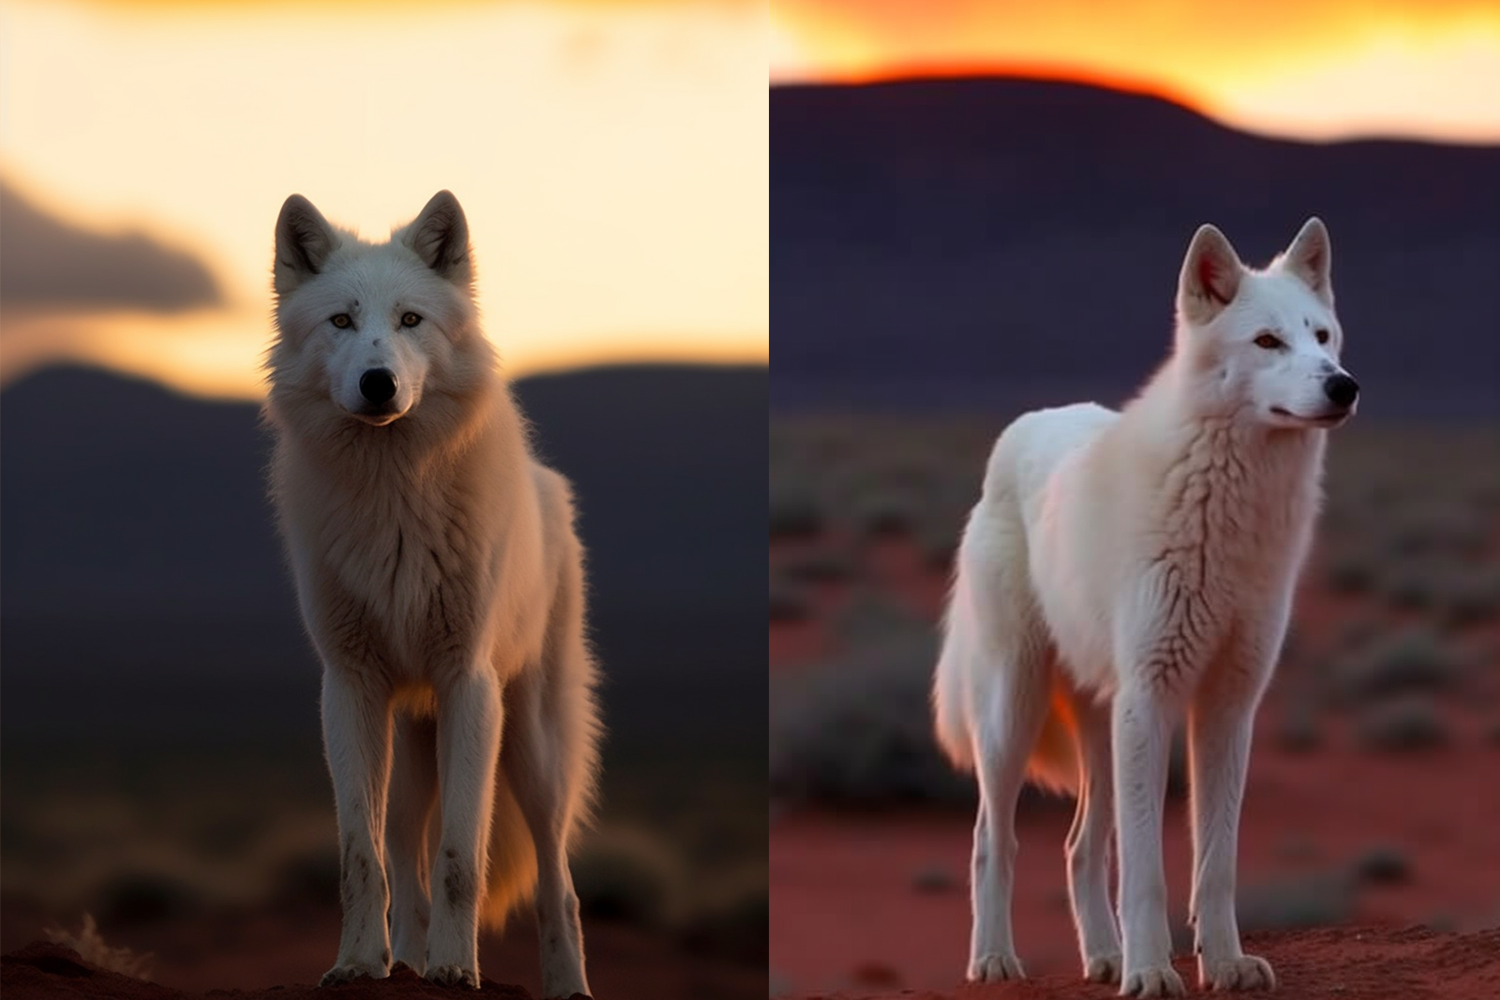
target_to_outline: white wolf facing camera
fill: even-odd
[[[1120,984],[1120,995],[1180,995],[1184,985],[1172,967],[1161,837],[1170,740],[1175,724],[1187,715],[1194,861],[1191,903],[1200,984],[1217,988],[1272,988],[1270,964],[1242,951],[1235,913],[1237,835],[1255,711],[1280,653],[1297,576],[1308,550],[1319,502],[1326,431],[1353,415],[1359,387],[1339,363],[1343,334],[1334,310],[1329,239],[1322,222],[1312,218],[1266,270],[1247,269],[1218,229],[1203,225],[1191,242],[1180,274],[1174,351],[1138,397],[1118,413],[1090,403],[1037,411],[1017,418],[998,439],[961,543],[934,685],[935,728],[953,763],[976,772],[980,801],[973,844],[970,980],[1020,978],[1011,917],[1017,796],[1026,777],[1079,795],[1066,849],[1069,892],[1086,978]],[[1111,834],[1118,835],[1118,928],[1108,885]]]
[[[468,226],[457,200],[445,190],[432,198],[415,221],[376,244],[334,227],[301,195],[286,200],[276,226],[274,277],[277,337],[269,353],[267,418],[276,435],[271,484],[305,623],[323,664],[322,720],[338,815],[343,923],[337,959],[322,983],[388,975],[393,959],[438,982],[478,986],[478,923],[502,924],[508,912],[534,894],[545,997],[588,993],[577,904],[567,860],[567,846],[592,801],[600,726],[594,697],[595,667],[584,636],[584,579],[567,480],[533,459],[524,422],[477,321]]]

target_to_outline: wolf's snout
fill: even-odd
[[[359,383],[360,394],[371,404],[381,405],[390,401],[396,395],[397,383],[394,373],[384,368],[368,369],[361,377]]]
[[[1325,382],[1325,393],[1330,401],[1342,408],[1347,408],[1353,404],[1358,397],[1359,387],[1355,379],[1343,372],[1329,377]]]

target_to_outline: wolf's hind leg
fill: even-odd
[[[1069,894],[1087,980],[1118,984],[1121,973],[1121,949],[1115,913],[1111,905],[1109,887],[1110,842],[1113,835],[1113,787],[1109,709],[1086,694],[1074,694],[1070,702],[1077,724],[1082,773],[1076,813],[1066,843]]]
[[[545,690],[549,685],[566,684],[568,677],[534,671],[512,683],[507,691],[510,724],[502,759],[503,772],[533,840],[537,863],[536,908],[544,998],[564,998],[589,993],[578,904],[567,857],[568,842],[579,813],[585,808],[593,777],[592,723],[583,717],[558,718],[558,712],[592,713],[587,691]]]
[[[437,794],[436,721],[398,713],[394,728],[394,748],[389,811],[386,834],[387,859],[391,876],[391,923],[393,958],[420,974],[425,971],[427,938],[431,907],[429,826]]]
[[[969,978],[975,981],[993,981],[1023,977],[1024,973],[1014,946],[1011,912],[1016,852],[1015,812],[1029,757],[1038,738],[1048,710],[1049,667],[1045,658],[1031,662],[1003,664],[988,678],[989,697],[976,700],[975,760],[981,799],[975,833],[972,882],[973,921]]]

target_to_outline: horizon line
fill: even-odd
[[[1359,142],[1393,142],[1486,149],[1500,147],[1500,135],[1487,139],[1439,136],[1415,131],[1350,129],[1317,134],[1266,127],[1253,127],[1228,114],[1218,113],[1174,87],[1129,74],[1085,69],[1062,62],[1025,62],[977,60],[957,62],[913,60],[870,69],[833,71],[820,75],[786,74],[771,75],[767,89],[832,87],[849,88],[926,82],[1009,81],[1068,85],[1158,100],[1192,113],[1221,126],[1248,135],[1310,145],[1328,145]]]

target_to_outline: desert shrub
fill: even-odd
[[[1482,622],[1491,621],[1500,616],[1500,572],[1493,570],[1466,573],[1452,580],[1443,597],[1441,613],[1444,623],[1451,627],[1461,627]]]
[[[91,914],[85,913],[80,931],[76,934],[61,927],[51,927],[44,930],[46,937],[53,942],[72,949],[85,961],[104,969],[130,977],[150,981],[154,957],[153,953],[137,954],[127,947],[111,947],[105,943]]]
[[[822,511],[814,491],[803,486],[782,485],[772,489],[770,493],[769,510],[770,538],[786,538],[814,536],[822,530],[824,520]]]
[[[1403,564],[1395,569],[1382,585],[1384,597],[1393,608],[1406,611],[1428,611],[1438,605],[1444,593],[1446,581],[1446,573],[1429,566]]]
[[[1241,932],[1289,929],[1331,925],[1346,922],[1353,914],[1355,899],[1353,879],[1344,871],[1334,871],[1250,885],[1239,891],[1237,902],[1237,916]]]
[[[919,529],[916,540],[926,564],[931,569],[946,572],[952,569],[963,530],[964,521],[962,516],[948,516],[936,514],[925,521]]]
[[[767,929],[770,918],[768,889],[763,875],[754,882],[748,881],[725,897],[696,909],[688,920],[684,920],[680,935],[683,944],[693,952],[728,958],[764,969],[770,956]]]
[[[588,837],[571,858],[570,865],[581,912],[593,918],[652,926],[665,926],[676,917],[683,885],[680,869],[673,855],[656,839],[640,831],[616,829],[598,832]]]
[[[822,549],[788,558],[779,564],[779,573],[788,580],[812,582],[835,582],[848,580],[858,574],[857,560],[845,552]]]
[[[840,640],[850,646],[882,643],[893,638],[902,639],[912,636],[934,637],[936,633],[935,626],[880,592],[870,588],[863,588],[856,591],[834,617],[833,630]],[[927,664],[930,668],[935,659]]]
[[[1337,557],[1330,564],[1328,571],[1328,585],[1337,592],[1348,594],[1360,594],[1368,592],[1374,588],[1378,579],[1377,569],[1371,559],[1355,555]]]
[[[326,906],[337,906],[339,901],[340,870],[338,852],[333,843],[290,856],[278,867],[273,878],[273,897],[284,902],[309,903]]]
[[[1386,542],[1387,548],[1392,554],[1405,557],[1417,557],[1437,555],[1471,558],[1483,552],[1489,540],[1490,528],[1486,518],[1467,505],[1451,503],[1418,505],[1399,514],[1390,527]]]
[[[1411,876],[1411,863],[1407,855],[1398,848],[1387,846],[1379,846],[1368,849],[1353,864],[1353,873],[1362,882],[1378,884],[1390,884],[1408,881]]]
[[[865,537],[911,533],[919,521],[922,508],[921,501],[906,490],[886,488],[871,492],[857,499],[852,510],[852,519],[857,530]]]
[[[182,916],[198,909],[202,901],[200,894],[188,884],[170,875],[148,871],[128,871],[111,879],[98,889],[96,907],[106,924],[117,925],[153,922]]]
[[[798,673],[772,677],[770,709],[770,782],[773,796],[785,799],[871,804],[886,801],[972,801],[972,778],[956,773],[939,752],[932,731],[929,691],[937,647],[930,630],[891,632],[887,641],[862,645],[838,659]]]
[[[1345,923],[1354,915],[1356,900],[1356,882],[1346,870],[1332,870],[1240,886],[1236,899],[1237,922],[1242,933],[1307,928]],[[1185,922],[1174,920],[1171,926],[1174,953],[1192,953],[1195,943],[1193,929]]]
[[[1358,727],[1358,739],[1365,749],[1387,752],[1406,752],[1432,748],[1445,744],[1449,738],[1448,730],[1441,716],[1429,701],[1415,699],[1405,699],[1374,707],[1361,718]]]
[[[769,621],[786,623],[804,621],[812,616],[812,600],[803,586],[785,580],[771,579],[769,591]]]
[[[948,868],[939,864],[929,864],[913,874],[911,884],[914,891],[924,894],[941,894],[957,890],[964,883]]]
[[[1370,619],[1360,618],[1345,623],[1340,627],[1334,642],[1334,648],[1345,653],[1348,653],[1365,648],[1380,632],[1380,626]]]
[[[1344,700],[1359,701],[1384,697],[1394,693],[1412,690],[1437,690],[1451,686],[1461,677],[1462,664],[1438,634],[1429,629],[1417,627],[1398,634],[1382,644],[1367,646],[1361,651],[1345,656],[1336,670],[1338,693]]]
[[[1300,703],[1287,710],[1281,719],[1276,732],[1276,740],[1279,747],[1289,752],[1304,753],[1318,749],[1323,741],[1316,714],[1310,706]]]

